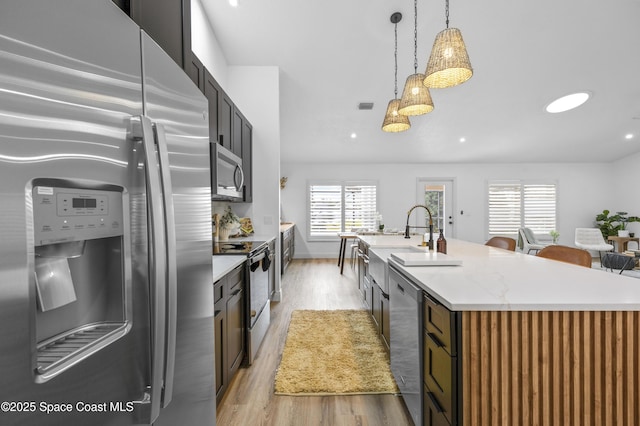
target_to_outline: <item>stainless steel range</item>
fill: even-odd
[[[274,266],[275,238],[268,241],[226,241],[214,243],[214,255],[247,255],[246,272],[247,282],[246,287],[245,322],[247,329],[247,340],[246,344],[247,350],[246,363],[251,365],[268,329],[270,321],[269,279],[271,270]]]

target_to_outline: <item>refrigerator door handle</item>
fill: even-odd
[[[166,407],[172,401],[175,363],[177,312],[177,259],[175,221],[172,186],[169,165],[169,158],[165,133],[163,125],[155,123],[154,127],[159,157],[160,173],[163,192],[166,240],[166,260],[167,264],[166,277],[166,328],[164,386],[162,401],[162,407]]]
[[[132,128],[133,138],[141,141],[144,155],[148,212],[149,219],[150,259],[150,276],[152,315],[151,337],[152,349],[150,399],[150,419],[149,423],[153,423],[159,416],[162,398],[163,378],[165,362],[166,298],[166,247],[161,180],[156,157],[154,132],[151,120],[144,116],[139,116],[132,119]]]

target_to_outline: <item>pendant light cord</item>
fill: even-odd
[[[445,11],[446,19],[446,27],[448,30],[449,26],[449,0],[446,0],[446,7]]]
[[[417,58],[417,0],[414,0],[414,74],[417,74],[418,63]]]
[[[394,85],[394,90],[395,98],[393,99],[397,99],[397,91],[398,93],[397,86],[397,67],[398,69],[397,62],[397,23],[394,24],[395,42],[395,47],[394,52],[395,64]]]

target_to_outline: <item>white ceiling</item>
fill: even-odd
[[[275,65],[281,68],[281,158],[283,162],[452,162],[459,163],[522,162],[598,162],[615,160],[640,150],[640,0],[538,0],[450,0],[450,25],[462,31],[474,70],[472,79],[454,88],[431,90],[436,109],[430,114],[411,118],[411,130],[391,135],[380,130],[387,103],[393,98],[394,29],[389,17],[396,10],[404,15],[398,26],[398,92],[400,97],[406,76],[413,73],[413,1],[409,0],[241,0],[238,8],[229,7],[228,0],[201,0],[229,65]],[[423,73],[435,35],[445,27],[444,0],[418,1],[418,72]],[[547,114],[543,108],[556,97],[586,89],[593,97],[582,107],[560,114]],[[372,111],[358,111],[358,102],[375,102]],[[624,138],[629,132],[636,136],[629,141]]]

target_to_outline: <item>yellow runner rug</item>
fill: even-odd
[[[316,311],[311,310],[298,310],[293,312],[281,361],[275,379],[275,393],[282,395],[332,395],[397,393],[398,389],[390,369],[389,357],[378,335],[373,320],[368,312],[363,310]]]

